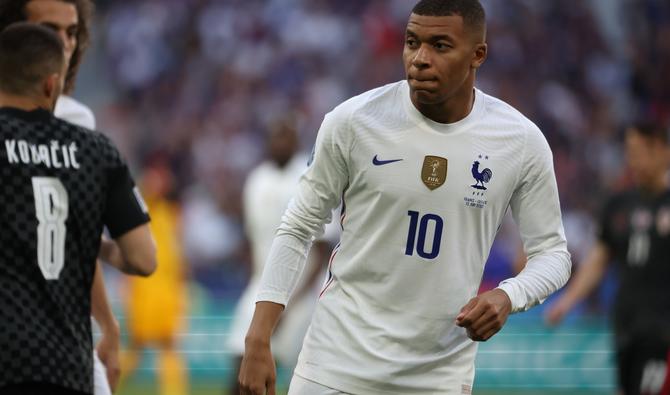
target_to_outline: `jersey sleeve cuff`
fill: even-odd
[[[261,302],[271,302],[279,304],[286,306],[290,295],[281,292],[265,291],[260,291],[256,298],[256,303]]]
[[[512,313],[522,312],[528,309],[524,292],[520,289],[520,285],[514,283],[512,279],[508,279],[501,282],[497,288],[503,290],[507,294],[510,299],[512,306]]]

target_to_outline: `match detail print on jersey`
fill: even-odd
[[[431,190],[438,188],[443,185],[447,178],[448,160],[441,157],[428,155],[424,159],[421,174],[421,178],[424,184]]]
[[[35,213],[38,221],[37,234],[37,258],[39,267],[45,279],[50,280],[57,280],[64,265],[64,259],[66,232],[65,222],[68,217],[69,204],[67,191],[61,181],[54,177],[32,177],[32,181],[35,203]]]

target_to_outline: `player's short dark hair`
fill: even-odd
[[[74,88],[75,80],[81,61],[90,41],[90,22],[93,14],[94,6],[91,0],[58,0],[63,2],[75,5],[77,11],[79,23],[79,28],[77,32],[77,45],[70,60],[65,80],[64,93],[70,93]],[[18,22],[22,22],[27,19],[26,10],[26,6],[29,2],[35,0],[0,0],[0,31],[12,24]]]
[[[35,24],[20,22],[9,26],[0,33],[0,90],[13,95],[29,95],[35,92],[39,86],[49,75],[62,72],[64,64],[63,44],[58,36],[49,29]]]
[[[647,140],[659,142],[665,145],[668,145],[670,138],[668,130],[658,123],[654,122],[646,121],[637,121],[631,124],[630,129],[635,131],[638,134]]]
[[[465,27],[475,31],[480,31],[485,33],[486,29],[486,18],[484,9],[479,0],[420,0],[412,10],[413,14],[424,16],[448,16],[457,15],[462,17]]]

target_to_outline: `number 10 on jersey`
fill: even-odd
[[[422,215],[418,212],[414,211],[408,211],[408,215],[410,219],[407,242],[405,252],[406,255],[413,256],[415,252],[422,258],[427,259],[434,259],[439,255],[443,225],[443,221],[440,216],[433,214],[428,214]],[[432,243],[429,251],[426,251],[426,239],[430,227],[433,227],[432,237]],[[417,226],[418,228],[418,237],[417,234]]]

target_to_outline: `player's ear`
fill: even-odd
[[[487,43],[479,43],[475,44],[473,57],[472,59],[471,66],[473,69],[477,69],[483,64],[486,59],[487,55]]]
[[[63,79],[60,73],[53,73],[48,76],[45,80],[43,84],[43,96],[51,102],[55,103],[56,99],[60,96],[62,88],[62,83]]]

